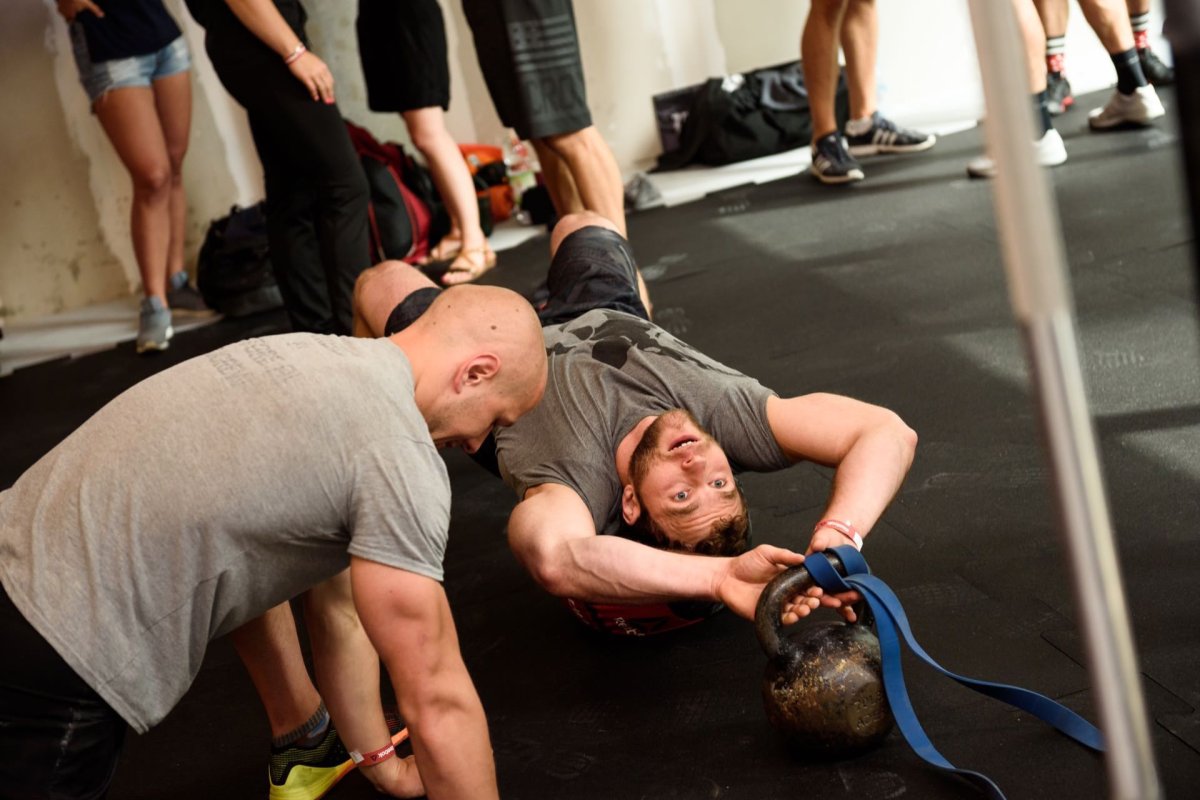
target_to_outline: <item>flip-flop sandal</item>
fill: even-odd
[[[462,249],[458,254],[454,261],[440,279],[443,285],[450,286],[471,282],[476,280],[495,266],[497,260],[495,251],[486,244],[481,247]],[[446,277],[453,276],[466,276],[455,280],[447,281]],[[482,256],[482,262],[478,261],[476,256]]]

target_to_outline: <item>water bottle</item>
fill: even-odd
[[[529,224],[530,220],[528,212],[520,208],[520,198],[523,193],[537,184],[536,173],[531,152],[527,144],[517,136],[514,131],[509,129],[503,150],[508,182],[513,192],[514,202],[519,206],[514,216],[520,223]]]

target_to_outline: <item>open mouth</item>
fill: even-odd
[[[675,452],[687,447],[693,446],[699,443],[699,441],[696,437],[688,435],[680,437],[672,442],[668,449],[668,452]]]

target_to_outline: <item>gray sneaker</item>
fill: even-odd
[[[1089,111],[1089,126],[1094,130],[1106,130],[1130,125],[1139,126],[1149,125],[1153,120],[1163,116],[1165,111],[1152,85],[1140,86],[1127,96],[1116,89],[1105,106]]]
[[[171,310],[193,315],[209,315],[214,313],[205,303],[199,292],[189,284],[189,277],[187,271],[180,271],[169,278],[167,292],[167,301]]]
[[[171,312],[158,297],[146,297],[141,304],[139,318],[139,328],[136,343],[136,353],[154,352],[166,350],[173,335],[173,329],[171,323]]]

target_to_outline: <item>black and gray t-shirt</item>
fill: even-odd
[[[619,533],[621,487],[615,467],[615,451],[621,440],[643,418],[677,408],[688,409],[723,448],[735,470],[768,471],[785,468],[791,463],[776,442],[766,418],[766,400],[774,394],[757,381],[713,360],[645,319],[616,311],[596,310],[563,324],[543,329],[549,358],[549,381],[542,403],[512,426],[497,431],[497,452],[502,476],[521,498],[529,488],[545,483],[558,483],[573,489],[589,507],[598,533]]]

